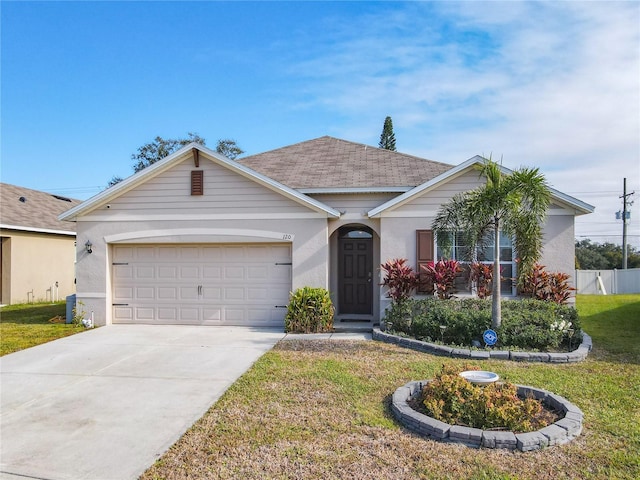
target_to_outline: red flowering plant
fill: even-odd
[[[459,261],[453,260],[441,260],[435,263],[431,262],[422,266],[424,281],[434,285],[436,294],[441,299],[448,299],[452,297],[455,292],[455,281],[457,273],[462,271]]]
[[[475,285],[477,297],[483,299],[492,295],[493,265],[491,264],[476,262],[470,263],[470,276],[469,280]]]
[[[381,265],[381,267],[385,274],[382,285],[388,288],[387,295],[390,298],[396,303],[400,303],[409,298],[412,292],[418,285],[418,276],[411,266],[407,264],[407,259],[392,259]]]
[[[569,282],[570,276],[562,272],[547,272],[544,265],[537,263],[533,266],[531,271],[524,279],[521,291],[522,294],[536,299],[554,302],[558,304],[565,304],[570,299],[572,294],[576,289],[572,287]]]

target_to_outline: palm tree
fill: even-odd
[[[501,292],[499,276],[500,268],[500,232],[510,237],[513,243],[517,258],[519,258],[518,285],[521,285],[541,255],[543,238],[542,227],[550,201],[550,190],[542,173],[536,168],[521,168],[506,174],[499,164],[489,158],[481,167],[481,176],[485,177],[487,183],[473,190],[455,195],[450,201],[442,205],[435,218],[432,227],[441,247],[449,246],[453,235],[462,235],[464,244],[469,246],[469,253],[474,256],[478,247],[486,247],[489,242],[493,241],[493,265],[494,279],[492,283],[492,328],[499,328],[501,324]]]

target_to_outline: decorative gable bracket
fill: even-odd
[[[196,168],[199,168],[199,150],[196,148],[192,148],[192,151],[194,159],[194,163]]]

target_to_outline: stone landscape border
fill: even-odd
[[[471,447],[516,450],[526,452],[566,443],[577,437],[582,432],[583,413],[579,408],[560,396],[547,391],[529,386],[516,385],[518,389],[518,395],[522,397],[531,396],[541,401],[547,406],[564,414],[563,418],[537,431],[526,433],[516,433],[508,431],[485,430],[448,424],[423,414],[413,409],[408,402],[413,396],[418,394],[429,380],[424,381],[412,381],[397,389],[393,394],[391,407],[394,415],[405,427],[417,433],[439,441],[460,443]]]
[[[406,337],[401,337],[384,332],[377,328],[373,328],[372,339],[388,343],[397,344],[404,347],[419,351],[436,355],[475,360],[485,360],[492,359],[531,362],[562,363],[573,363],[585,360],[592,348],[592,338],[584,332],[581,343],[577,349],[570,352],[530,352],[503,350],[475,350],[430,343]]]

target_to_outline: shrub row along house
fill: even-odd
[[[430,227],[440,205],[455,195],[484,183],[478,172],[485,159],[476,156],[459,165],[453,166],[327,136],[232,161],[201,145],[191,144],[61,215],[60,219],[77,222],[78,299],[94,314],[95,324],[128,323],[282,326],[290,291],[305,286],[328,288],[336,308],[336,321],[378,322],[389,301],[381,287],[380,263],[392,258],[407,258],[415,268],[440,256]],[[574,217],[594,211],[592,206],[552,189],[552,202],[544,228],[545,249],[541,261],[551,270],[569,272],[574,270]],[[516,266],[509,238],[501,238],[503,276],[514,274]],[[447,254],[454,259],[465,245],[455,245]],[[507,294],[515,294],[509,283]]]

